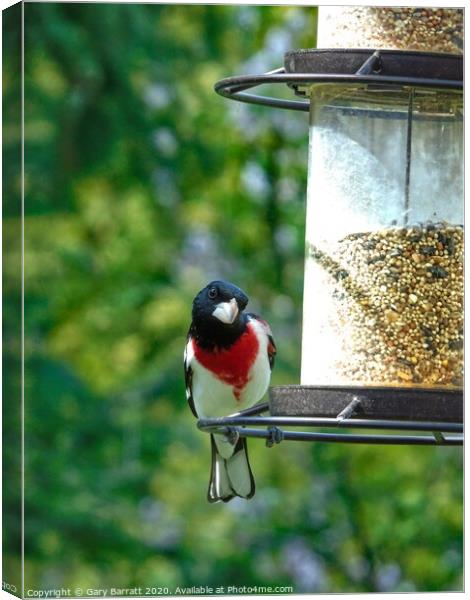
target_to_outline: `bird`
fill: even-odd
[[[214,279],[195,296],[192,308],[192,318],[184,353],[184,368],[187,400],[195,418],[210,418],[227,416],[254,405],[263,397],[269,385],[276,352],[276,347],[270,327],[267,322],[255,314],[244,312],[249,300],[246,294],[233,283]],[[255,492],[255,483],[248,458],[246,438],[237,435],[210,434],[212,457],[210,479],[207,495],[208,502],[227,502],[236,497],[251,499]]]

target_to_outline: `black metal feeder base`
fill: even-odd
[[[242,437],[265,438],[268,447],[285,440],[400,445],[463,445],[463,394],[460,390],[381,387],[280,386],[270,389],[270,401],[227,417],[206,419],[199,419],[198,426],[203,431],[228,435],[238,434]],[[299,431],[299,429],[333,429],[335,432]],[[377,434],[368,432],[368,430],[383,430],[393,433]],[[363,433],[348,433],[347,429],[367,430]],[[260,416],[269,411],[270,415]]]

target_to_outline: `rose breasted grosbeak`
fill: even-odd
[[[199,418],[223,417],[252,406],[262,398],[268,387],[276,349],[269,325],[256,315],[243,312],[249,300],[242,290],[230,283],[222,281],[213,281],[198,293],[193,302],[192,319],[184,355],[185,378],[187,399],[194,415]],[[248,459],[246,439],[239,437],[235,439],[218,434],[211,435],[212,462],[208,496],[209,502],[228,501],[234,497],[251,498],[255,491],[255,484]]]

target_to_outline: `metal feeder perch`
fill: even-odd
[[[198,420],[200,430],[266,438],[268,446],[286,440],[384,444],[459,445],[463,443],[463,239],[462,56],[397,50],[338,49],[332,50],[301,50],[285,54],[285,67],[260,75],[230,77],[215,83],[216,92],[230,99],[272,107],[310,112],[310,129],[301,385],[272,387],[269,402],[225,418]],[[261,84],[287,84],[303,100],[287,100],[248,92]]]

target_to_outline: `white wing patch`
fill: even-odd
[[[189,367],[194,357],[194,352],[193,341],[191,337],[189,337],[188,341],[185,347],[184,354],[184,362],[185,368]]]
[[[193,339],[190,336],[184,350],[184,368],[186,373],[190,370],[194,357]],[[186,397],[188,401],[192,395],[192,391],[189,386],[186,386]]]

